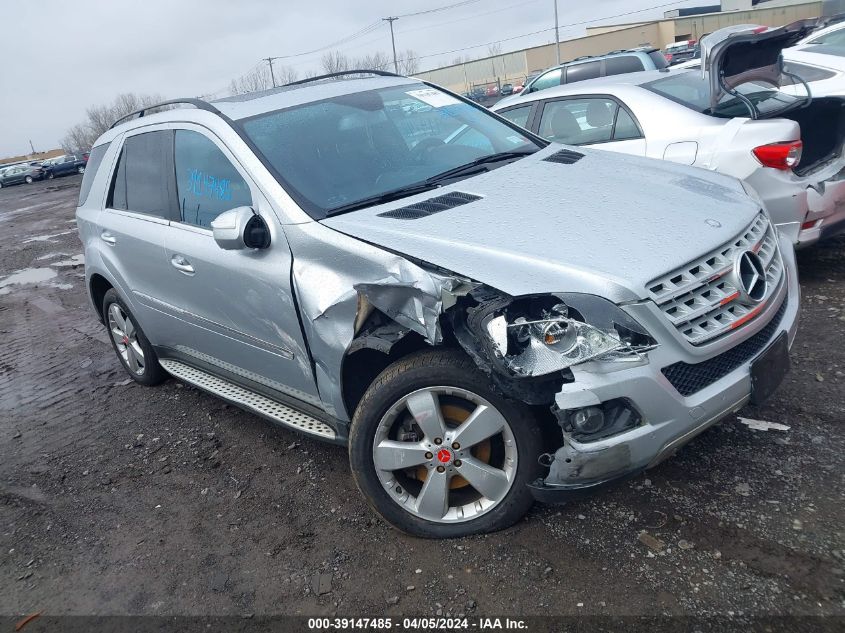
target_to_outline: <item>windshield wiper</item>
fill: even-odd
[[[532,154],[537,150],[531,151],[517,151],[501,152],[485,156],[465,164],[432,176],[423,181],[393,190],[367,197],[360,200],[331,209],[326,212],[328,217],[385,203],[441,187],[445,181],[457,176],[468,175],[477,171],[487,171],[482,167],[487,164],[517,159]]]
[[[333,216],[339,214],[393,201],[402,198],[410,196],[437,188],[442,186],[438,183],[426,181],[422,181],[408,186],[399,188],[364,198],[354,202],[331,209],[327,212],[327,216]]]
[[[531,151],[509,151],[496,153],[484,156],[465,164],[440,173],[428,178],[425,182],[430,183],[441,183],[444,181],[456,176],[466,175],[487,170],[478,169],[487,164],[511,160],[515,160],[533,154],[536,150]]]

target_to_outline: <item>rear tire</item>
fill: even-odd
[[[114,349],[122,365],[132,379],[141,384],[151,386],[159,384],[168,378],[166,371],[162,368],[152,347],[134,317],[118,294],[114,289],[109,289],[104,296],[102,308],[102,315]]]
[[[542,469],[537,460],[542,448],[540,424],[527,405],[506,399],[492,390],[489,380],[467,356],[455,350],[437,349],[411,354],[388,367],[370,385],[357,407],[350,429],[349,449],[352,474],[359,489],[380,516],[401,531],[424,538],[450,538],[504,529],[522,518],[534,502],[527,484],[538,477]]]

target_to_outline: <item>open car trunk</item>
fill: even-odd
[[[845,99],[838,97],[813,98],[809,106],[785,112],[781,114],[773,114],[771,118],[782,118],[794,121],[800,125],[803,148],[801,160],[794,172],[799,175],[807,174],[841,155],[845,141]]]

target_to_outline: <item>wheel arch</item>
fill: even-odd
[[[393,323],[370,331],[355,338],[344,356],[341,368],[341,381],[343,401],[350,419],[353,416],[365,392],[382,371],[398,360],[415,352],[432,348],[420,334],[401,329],[397,324]]]
[[[94,308],[100,321],[103,322],[103,301],[107,291],[116,287],[103,276],[97,273],[93,273],[89,281],[89,295]]]

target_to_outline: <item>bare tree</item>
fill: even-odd
[[[299,77],[298,71],[292,67],[284,65],[276,65],[274,68],[276,78],[279,85],[284,85],[296,81]]]
[[[419,71],[419,58],[413,50],[407,49],[399,55],[397,60],[400,74],[407,75],[413,75]]]
[[[495,43],[488,45],[487,50],[490,57],[496,56],[502,54],[502,48],[501,43]]]
[[[380,70],[389,70],[392,66],[392,59],[385,53],[381,52],[378,52],[356,59],[352,65],[353,68]]]
[[[125,93],[117,96],[112,104],[90,106],[86,111],[86,119],[70,128],[61,142],[62,148],[71,153],[90,149],[96,139],[106,131],[117,120],[139,109],[152,106],[165,100],[159,95],[139,95],[132,93]]]
[[[349,69],[349,60],[346,55],[345,55],[339,51],[329,51],[322,56],[321,61],[322,70],[327,74],[344,71]]]
[[[269,67],[263,64],[256,67],[246,74],[231,81],[229,87],[229,91],[232,95],[236,95],[265,90],[272,87],[272,80]]]

